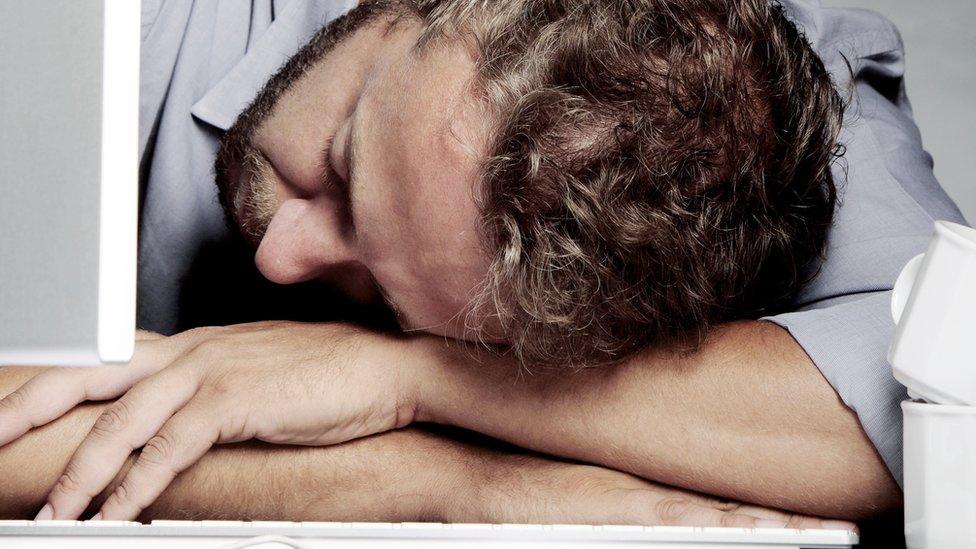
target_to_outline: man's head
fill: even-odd
[[[258,246],[257,265],[266,277],[281,284],[320,278],[367,302],[383,295],[397,311],[403,327],[464,338],[506,342],[524,362],[578,366],[616,361],[647,345],[705,331],[711,324],[775,310],[789,301],[803,281],[806,267],[822,250],[836,199],[829,168],[835,154],[842,107],[822,65],[779,8],[766,0],[393,0],[366,2],[318,34],[272,80],[226,135],[215,166],[222,202],[245,236]]]

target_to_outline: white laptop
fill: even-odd
[[[53,364],[82,365],[127,361],[133,352],[136,278],[138,69],[140,37],[140,4],[135,0],[0,0],[0,364]],[[530,525],[221,522],[155,521],[148,525],[135,523],[56,521],[0,521],[0,547],[141,547],[277,547],[578,547],[783,548],[842,548],[857,544],[858,536],[846,531],[769,529]]]
[[[0,0],[0,364],[84,365],[129,361],[134,347],[138,170],[138,122],[140,3],[135,0]]]
[[[571,525],[392,523],[261,522],[201,521],[154,521],[148,525],[121,522],[31,521],[0,521],[0,546],[13,548],[94,547],[109,549],[135,547],[149,549],[174,546],[205,549],[252,547],[273,548],[417,548],[440,547],[485,549],[495,547],[537,549],[545,547],[568,547],[581,549],[638,547],[688,549],[734,548],[782,549],[849,548],[858,543],[858,535],[842,530],[811,530]]]

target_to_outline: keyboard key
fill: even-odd
[[[40,521],[35,521],[36,526],[41,527],[52,527],[56,528],[69,527],[76,527],[81,525],[83,523],[81,521],[71,520],[44,520]]]
[[[753,533],[754,529],[733,527],[707,527],[705,528],[699,528],[695,529],[704,534],[710,535],[748,536]],[[780,533],[789,532],[789,531],[781,528]]]
[[[551,526],[552,530],[557,531],[563,532],[570,531],[581,531],[590,532],[595,530],[595,527],[591,525],[567,524],[556,524]]]
[[[453,525],[441,523],[413,522],[405,522],[400,524],[401,529],[442,529],[449,528]]]
[[[354,522],[350,523],[347,523],[347,526],[351,528],[383,529],[384,530],[393,529],[395,525],[392,523],[373,523]]]
[[[138,527],[143,525],[141,523],[129,521],[93,521],[90,520],[82,522],[82,526],[87,528],[96,527],[126,527],[133,526]]]
[[[155,526],[164,527],[200,527],[202,522],[196,521],[168,520],[153,520],[150,524],[155,527]]]
[[[638,532],[644,532],[648,527],[637,525],[601,525],[593,527],[606,532],[625,532],[629,533]]]
[[[250,523],[241,521],[225,520],[204,520],[199,522],[199,525],[203,527],[240,527],[249,526]]]
[[[338,529],[347,527],[346,523],[338,522],[322,522],[309,521],[298,523],[301,528],[336,529]]]

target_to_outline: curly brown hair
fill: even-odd
[[[836,192],[829,167],[842,151],[837,142],[844,106],[819,58],[776,1],[760,0],[417,0],[405,3],[428,24],[422,45],[457,32],[472,39],[482,93],[498,118],[492,153],[485,165],[481,201],[484,234],[493,260],[481,308],[491,307],[518,358],[525,364],[584,366],[616,362],[654,343],[700,340],[714,324],[771,313],[787,307],[811,271],[810,264],[822,253],[835,208]]]
[[[651,344],[700,341],[711,326],[734,319],[757,317],[787,308],[823,250],[837,200],[830,166],[843,151],[837,143],[844,105],[820,59],[775,0],[402,0],[427,25],[420,48],[446,37],[464,38],[471,45],[478,69],[479,91],[498,119],[491,154],[484,166],[480,200],[484,237],[493,261],[480,308],[496,315],[515,354],[525,364],[577,367],[617,362]]]

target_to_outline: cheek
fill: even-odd
[[[480,254],[465,258],[456,250],[450,250],[435,243],[427,248],[402,246],[401,251],[411,249],[413,253],[397,253],[384,262],[371,265],[371,271],[398,309],[400,321],[404,329],[421,331],[457,338],[471,338],[464,326],[479,326],[487,319],[477,314],[468,319],[471,304],[482,286],[486,269],[481,267],[485,263]],[[483,331],[485,335],[499,332],[488,329]]]
[[[489,264],[476,229],[477,212],[473,205],[463,204],[459,199],[447,200],[433,189],[423,190],[423,197],[414,196],[402,187],[389,195],[402,198],[385,211],[392,212],[390,217],[394,222],[375,224],[388,231],[378,240],[372,240],[369,246],[375,250],[374,257],[385,260],[371,265],[374,274],[401,311],[403,327],[458,338],[465,337],[465,322],[469,307],[482,288]]]
[[[433,335],[448,337],[454,339],[494,345],[503,345],[509,343],[503,335],[503,330],[495,315],[484,315],[474,313],[460,317],[457,322],[442,323],[426,331]]]

